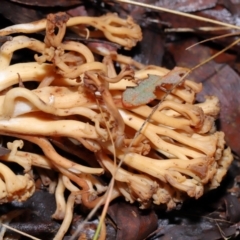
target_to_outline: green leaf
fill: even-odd
[[[183,75],[188,71],[188,69],[177,67],[170,71],[169,73],[162,77],[155,75],[151,75],[146,79],[140,82],[138,86],[134,87],[130,87],[125,90],[122,95],[122,102],[125,107],[134,107],[142,105],[147,104],[155,99],[156,97],[155,93],[156,89],[164,91],[165,90],[167,90],[182,80]]]
[[[160,78],[159,76],[151,75],[149,75],[148,79],[146,79],[143,81],[137,86],[132,88],[128,88],[123,92],[122,99],[124,106],[128,107],[132,107],[137,106],[148,103],[156,98],[155,94],[154,94],[156,87],[156,85]]]

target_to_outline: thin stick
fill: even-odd
[[[22,235],[30,238],[34,240],[42,240],[40,239],[35,237],[23,232],[11,227],[7,225],[2,223],[1,225],[6,228],[18,233]]]
[[[80,232],[87,221],[88,220],[94,215],[104,201],[105,201],[105,204],[101,215],[99,221],[97,228],[93,237],[93,240],[97,240],[103,224],[103,222],[107,213],[107,210],[110,203],[112,191],[114,186],[115,178],[115,177],[117,170],[116,170],[111,179],[108,189],[106,193],[106,197],[101,199],[97,205],[92,209],[87,217],[84,221],[84,222],[80,224],[74,233],[71,237],[70,240],[74,239]],[[110,139],[111,142],[113,146],[114,151],[113,156],[114,154],[114,166],[116,169],[116,162],[117,164],[116,155],[116,150],[113,138],[108,123],[105,118],[101,107],[97,99],[97,104],[101,113],[102,116],[105,120],[106,126]]]
[[[97,211],[101,205],[105,200],[105,198],[102,198],[96,205],[89,213],[83,222],[79,224],[76,230],[69,239],[70,240],[74,240],[78,235],[81,231],[86,223],[87,223],[87,221],[91,219]]]
[[[211,19],[206,18],[204,17],[193,15],[191,14],[178,11],[169,9],[163,7],[155,6],[149,4],[138,2],[137,2],[130,0],[111,0],[114,2],[119,2],[126,3],[130,4],[147,8],[154,9],[154,10],[166,12],[186,17],[195,19],[197,20],[206,22],[211,23],[218,25],[224,26],[229,28],[236,29],[240,30],[240,26],[238,26]]]
[[[192,71],[208,62],[218,56],[226,51],[235,45],[240,42],[240,39],[238,39],[232,43],[220,51],[215,54],[211,57],[205,60],[191,69],[190,71],[192,72]]]
[[[199,44],[200,44],[210,41],[220,39],[226,37],[228,37],[240,35],[240,33],[238,32],[234,33],[230,33],[218,36],[203,40],[192,45],[185,49],[188,50],[193,47]]]
[[[110,182],[107,193],[106,198],[105,204],[101,215],[99,221],[99,223],[96,230],[95,234],[93,238],[93,240],[97,240],[102,227],[103,223],[105,219],[110,202],[111,198],[111,196],[113,189],[115,181],[115,176],[117,172],[116,166],[117,162],[116,155],[116,149],[113,138],[111,133],[110,128],[107,121],[106,120],[103,114],[102,108],[101,107],[98,101],[97,102],[97,103],[99,107],[101,114],[105,121],[106,126],[110,139],[111,143],[113,147],[114,166],[115,170],[115,171]]]
[[[202,31],[205,32],[216,31],[229,30],[229,27],[198,27],[194,28],[168,28],[164,29],[164,32],[198,32]],[[238,33],[234,33],[232,34],[236,34]]]

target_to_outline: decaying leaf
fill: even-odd
[[[179,67],[175,67],[174,69],[164,76],[162,78],[160,84],[156,85],[159,87],[162,86],[160,87],[168,88],[180,82],[182,78],[189,70],[190,69]]]
[[[218,0],[205,0],[200,1],[182,0],[174,0],[170,1],[166,0],[160,0],[156,1],[155,5],[172,9],[185,12],[192,12],[199,11],[205,9],[210,8],[216,5],[217,1]]]
[[[140,82],[138,86],[134,87],[128,88],[123,92],[122,97],[122,102],[125,107],[134,107],[149,103],[150,102],[157,97],[154,93],[157,89],[160,90],[164,91],[168,90],[176,84],[181,81],[182,77],[187,73],[188,69],[184,68],[176,67],[174,69],[164,76],[162,77],[154,75],[148,75],[150,76],[146,79]]]
[[[23,5],[16,4],[16,3],[5,0],[2,0],[1,3],[0,14],[4,16],[7,19],[14,23],[18,24],[31,21],[36,21],[40,19],[44,16],[42,12],[40,11],[38,11],[33,8],[29,8]]]
[[[229,195],[225,196],[224,201],[226,209],[226,215],[230,222],[234,223],[238,223],[240,220],[240,206],[238,198],[236,196],[228,194]]]
[[[131,240],[138,240],[146,238],[146,237],[154,231],[157,227],[157,215],[151,210],[144,211],[140,210],[137,206],[126,204],[128,203],[122,202],[112,204],[109,208],[108,213],[115,223],[117,227],[117,233],[116,240],[122,240],[120,239]]]
[[[11,0],[12,2],[16,2],[25,5],[33,6],[50,7],[56,7],[58,6],[63,7],[67,7],[75,5],[81,3],[81,0],[60,0],[56,1],[40,0],[35,1],[29,0]]]
[[[180,240],[194,240],[209,239],[213,240],[224,239],[221,237],[229,237],[233,236],[237,228],[233,227],[225,226],[223,224],[219,224],[217,225],[216,223],[211,225],[203,224],[202,226],[199,224],[194,225],[196,224],[186,226],[182,225],[170,225],[170,224],[161,228],[158,234],[158,238],[156,239],[165,240],[177,239]]]

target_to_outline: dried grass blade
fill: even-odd
[[[197,20],[206,22],[211,23],[218,25],[223,26],[234,29],[240,29],[240,26],[233,25],[228,23],[226,23],[219,21],[203,17],[194,15],[191,14],[178,11],[169,9],[162,7],[152,5],[144,3],[132,1],[133,0],[111,0],[114,2],[119,2],[126,3],[130,4],[147,8],[154,9],[154,10],[166,12],[181,16],[187,17],[190,18]]]
[[[36,240],[42,240],[33,236],[23,232],[9,226],[5,224],[1,224],[2,226],[10,230],[18,233],[31,239]]]

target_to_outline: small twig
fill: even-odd
[[[193,47],[199,44],[205,43],[206,42],[215,40],[220,39],[226,37],[228,37],[240,35],[240,32],[236,32],[234,33],[230,33],[218,36],[203,40],[190,46],[187,48],[185,49],[188,50]]]
[[[111,179],[108,189],[106,193],[106,197],[101,199],[97,205],[93,208],[87,217],[84,221],[84,222],[80,224],[70,239],[70,240],[75,238],[80,232],[85,224],[96,212],[104,201],[105,201],[105,204],[101,215],[99,221],[98,225],[93,238],[95,240],[97,240],[103,224],[103,222],[107,213],[107,210],[110,203],[110,200],[112,192],[114,186],[116,170]],[[109,127],[107,122],[106,119],[105,122],[106,126],[111,142],[114,147],[114,166],[116,166],[116,151],[113,138]],[[101,113],[102,117],[105,119],[105,117],[104,117],[102,109],[98,101],[97,100],[97,104]]]
[[[164,32],[198,32],[202,31],[205,32],[214,31],[218,31],[229,30],[229,27],[199,27],[197,28],[168,28],[164,29]],[[235,34],[237,33],[232,33]]]
[[[110,202],[113,188],[114,186],[115,180],[115,176],[117,172],[116,166],[117,162],[116,155],[116,148],[114,142],[113,137],[111,133],[110,128],[107,121],[104,116],[103,113],[102,109],[98,101],[97,102],[98,106],[102,116],[105,121],[106,126],[110,139],[112,145],[114,150],[113,154],[114,160],[114,166],[116,170],[115,171],[110,182],[107,193],[106,198],[105,204],[101,215],[100,217],[98,226],[94,236],[93,240],[97,240],[103,224],[103,222],[105,219]]]
[[[231,238],[232,237],[229,237],[227,238],[224,232],[219,225],[217,221],[215,221],[215,223],[220,233],[220,234],[224,240],[227,240]]]
[[[34,240],[42,240],[40,239],[28,234],[18,230],[7,225],[2,223],[1,225],[6,228],[10,230],[18,233],[22,235],[30,238]]]
[[[220,222],[224,223],[233,224],[233,222],[229,221],[224,219],[216,218],[215,219],[209,216],[200,216],[196,214],[194,214],[182,213],[182,215],[189,217],[193,217],[200,218],[198,217],[206,219],[210,221]]]
[[[85,218],[83,222],[79,224],[76,230],[69,239],[70,240],[74,240],[78,235],[80,233],[84,226],[87,222],[89,220],[92,218],[102,204],[105,200],[105,198],[102,198],[90,212],[86,218]]]
[[[213,59],[220,55],[221,54],[225,52],[229,49],[235,45],[240,42],[240,39],[238,39],[232,43],[220,51],[215,54],[209,58],[205,60],[191,69],[191,71],[192,71],[208,62]]]
[[[160,227],[158,228],[150,234],[145,238],[142,240],[145,240],[149,239],[155,235],[164,228],[162,227]]]

